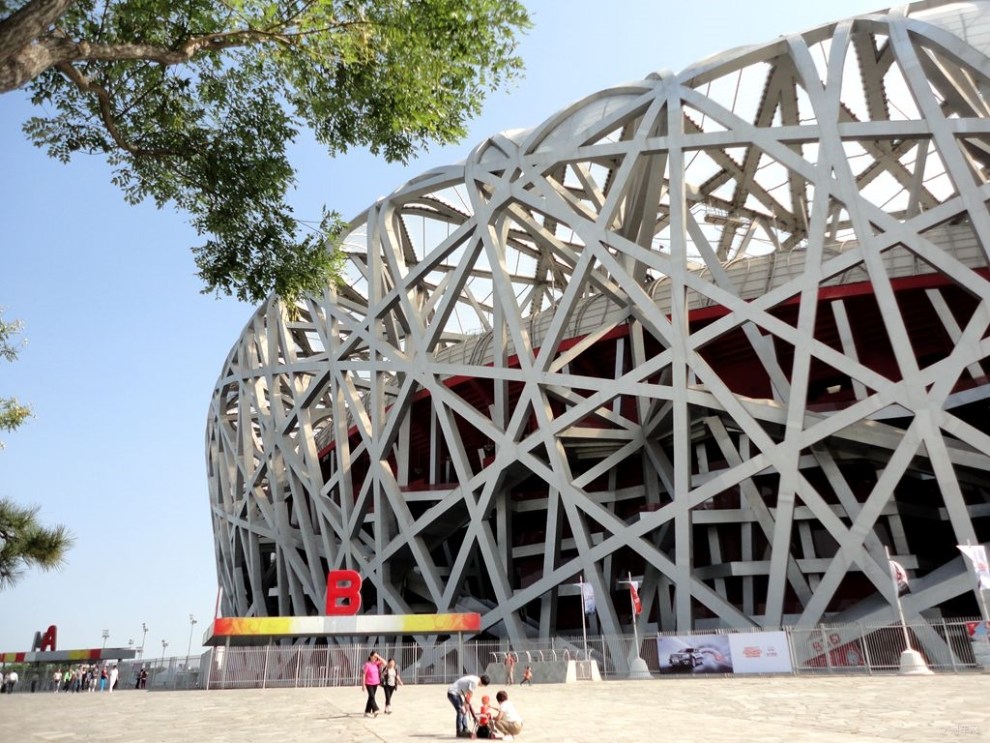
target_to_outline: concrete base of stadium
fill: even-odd
[[[682,742],[731,743],[754,741],[764,743],[870,743],[951,741],[955,743],[987,743],[990,739],[990,713],[984,703],[988,678],[979,673],[903,677],[896,674],[867,676],[691,677],[525,686],[491,684],[486,691],[493,699],[499,689],[506,689],[525,720],[519,740],[533,743],[588,742],[642,743],[643,739]],[[102,743],[291,743],[305,741],[419,743],[429,740],[454,740],[454,713],[446,697],[446,685],[409,685],[395,692],[392,714],[364,718],[365,695],[359,687],[168,692],[121,690],[111,693],[21,693],[0,695],[0,741],[98,741]]]
[[[899,673],[902,675],[930,675],[933,673],[927,665],[920,652],[912,649],[905,649],[900,656],[900,668]]]
[[[649,679],[653,677],[646,662],[642,657],[636,657],[630,662],[629,679]]]
[[[533,673],[533,684],[546,683],[570,683],[584,681],[601,681],[602,679],[597,661],[541,661],[527,664]],[[506,679],[503,663],[489,663],[484,672],[489,676],[493,684],[498,684]]]

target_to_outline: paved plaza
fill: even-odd
[[[959,743],[990,743],[990,712],[986,709],[990,676],[977,674],[925,676],[807,677],[675,679],[544,685],[508,688],[525,720],[521,741],[538,742],[584,741],[595,742],[649,741],[722,743],[731,741],[835,743],[901,741]],[[352,742],[454,740],[454,715],[442,685],[408,685],[396,692],[393,714],[370,719],[362,715],[365,697],[360,687],[223,691],[78,693],[18,693],[0,696],[0,742],[11,743],[34,741],[88,741],[140,743],[202,742],[233,743]],[[500,686],[487,687],[492,698]]]

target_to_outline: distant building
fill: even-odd
[[[919,3],[900,10],[847,20],[714,56],[686,69],[591,94],[531,130],[504,132],[481,143],[464,164],[428,171],[358,216],[345,240],[347,282],[286,312],[275,300],[259,308],[231,352],[215,389],[207,431],[210,492],[225,613],[236,615],[303,615],[322,611],[327,569],[354,568],[364,576],[364,612],[480,611],[486,631],[516,640],[581,632],[579,577],[595,588],[597,626],[617,658],[628,650],[615,636],[632,631],[626,576],[642,581],[640,632],[895,619],[885,546],[911,577],[907,614],[976,615],[975,584],[955,546],[990,539],[990,282],[990,2]]]

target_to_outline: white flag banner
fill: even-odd
[[[889,563],[891,578],[895,584],[897,589],[897,595],[900,596],[910,592],[908,577],[906,572],[902,565],[896,561],[890,560]]]
[[[957,545],[957,547],[970,561],[976,574],[981,589],[990,589],[990,564],[988,564],[986,549],[984,545]]]
[[[580,582],[584,611],[587,615],[596,611],[596,606],[595,597],[592,585],[588,583]]]

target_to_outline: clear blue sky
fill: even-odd
[[[7,320],[22,319],[27,343],[15,364],[0,363],[0,396],[14,396],[32,405],[36,416],[16,432],[0,436],[7,443],[0,455],[0,495],[40,507],[43,522],[67,524],[77,539],[62,572],[30,571],[17,586],[0,594],[0,651],[28,650],[34,632],[56,623],[60,649],[102,646],[102,630],[110,630],[110,647],[142,643],[141,623],[149,624],[145,656],[160,656],[164,639],[170,655],[185,655],[190,640],[190,612],[196,616],[193,653],[214,612],[217,584],[205,468],[204,429],[212,389],[225,358],[252,313],[250,306],[201,294],[190,249],[198,241],[183,214],[146,205],[129,207],[109,182],[109,168],[97,158],[81,158],[64,166],[27,143],[19,128],[31,109],[24,95],[0,95],[0,237],[0,302]],[[491,98],[462,145],[434,151],[407,166],[387,165],[360,151],[332,160],[309,143],[299,145],[301,172],[294,203],[299,217],[316,220],[323,202],[350,218],[425,169],[461,160],[482,138],[504,129],[533,127],[572,101],[606,87],[640,79],[658,69],[679,70],[700,59],[732,47],[761,42],[883,6],[871,1],[714,0],[698,3],[664,0],[529,0],[535,26],[521,43],[527,76],[512,90]]]

